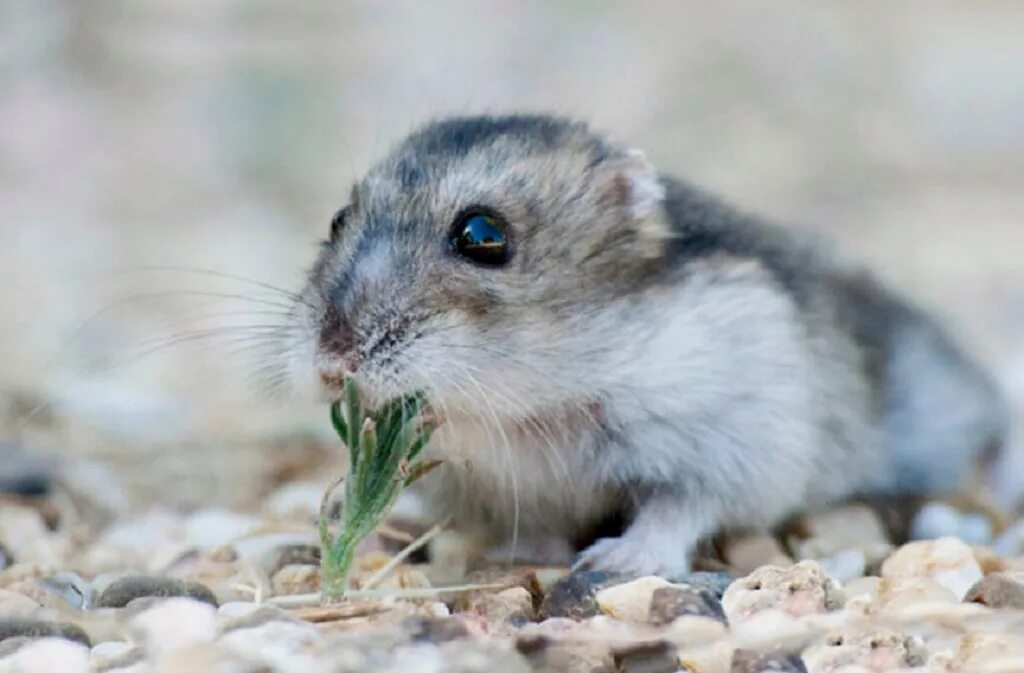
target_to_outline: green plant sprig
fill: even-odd
[[[401,491],[439,465],[439,460],[416,460],[439,423],[429,409],[425,395],[420,392],[391,399],[376,411],[368,411],[364,408],[356,381],[350,377],[345,381],[344,398],[331,406],[331,417],[335,430],[349,451],[349,473],[335,483],[324,495],[319,518],[319,530],[322,547],[322,573],[321,596],[324,603],[341,598],[348,587],[348,578],[357,545],[377,527],[390,510]],[[331,493],[344,483],[344,500],[337,532],[331,532],[329,507]]]

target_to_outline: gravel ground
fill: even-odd
[[[446,533],[435,539],[431,555],[444,563],[414,556],[382,576],[380,571],[418,532],[409,517],[398,518],[364,543],[357,560],[353,586],[361,590],[376,575],[368,594],[326,606],[319,605],[319,554],[314,523],[323,483],[286,481],[250,509],[203,508],[186,515],[159,508],[131,508],[111,495],[125,488],[112,473],[89,463],[40,464],[34,477],[4,485],[23,494],[0,496],[0,672],[312,672],[394,673],[559,671],[649,673],[794,671],[860,673],[889,671],[1003,673],[1024,669],[1024,524],[966,495],[946,501],[854,503],[789,522],[777,535],[722,536],[699,555],[694,573],[680,578],[628,577],[558,568],[481,565],[470,558],[455,577]],[[453,580],[474,588],[445,590]],[[7,448],[8,466],[21,455]]]

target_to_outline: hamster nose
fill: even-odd
[[[325,320],[320,332],[320,349],[324,354],[329,356],[332,362],[331,370],[343,370],[336,373],[354,373],[357,367],[355,354],[356,346],[356,340],[353,330],[345,323],[335,316]]]

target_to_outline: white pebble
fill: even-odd
[[[171,598],[160,602],[138,614],[130,621],[130,627],[137,640],[143,644],[149,652],[160,653],[214,640],[217,634],[216,611],[211,605],[187,598]]]
[[[236,513],[223,509],[208,509],[197,512],[188,518],[185,523],[185,532],[188,540],[191,544],[203,548],[212,548],[222,546],[251,533],[261,525],[261,520],[254,517]]]
[[[653,594],[657,589],[674,586],[661,577],[649,576],[603,589],[596,594],[596,601],[601,610],[607,615],[624,621],[638,623],[645,623],[648,618]]]
[[[843,583],[862,577],[867,567],[867,559],[865,553],[859,549],[849,549],[840,552],[828,558],[820,559],[819,564],[826,575]]]
[[[962,514],[957,509],[948,504],[940,502],[930,502],[922,507],[913,518],[909,533],[912,540],[930,540],[942,537],[958,536]]]
[[[107,641],[94,645],[91,651],[93,659],[111,659],[119,657],[134,649],[134,644],[121,641]]]
[[[42,638],[27,644],[20,648],[13,654],[0,661],[0,673],[82,673],[86,673],[90,670],[89,661],[89,649],[82,644],[59,638]]]
[[[918,541],[904,545],[885,561],[882,567],[882,577],[896,579],[917,577],[930,579],[952,591],[958,599],[962,600],[968,589],[983,576],[982,572],[970,547],[962,541],[956,538],[945,537],[934,540]]]
[[[217,613],[219,617],[231,619],[243,617],[253,613],[262,607],[259,603],[251,602],[245,602],[237,601],[235,602],[229,602],[224,604],[219,607]]]

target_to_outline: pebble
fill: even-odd
[[[668,578],[673,584],[680,585],[686,585],[698,590],[709,590],[716,598],[720,599],[728,587],[737,578],[731,572],[719,572],[697,571],[680,576]]]
[[[81,628],[73,624],[29,619],[8,617],[0,617],[0,642],[13,638],[21,637],[34,638],[58,638],[73,641],[86,646],[90,645],[89,637]]]
[[[151,597],[169,598],[174,597],[187,597],[216,607],[218,603],[213,593],[208,587],[196,582],[165,578],[142,576],[129,576],[113,582],[105,589],[96,602],[98,608],[124,608],[132,601],[140,598]]]
[[[196,644],[214,641],[217,635],[216,610],[209,603],[182,597],[172,597],[154,604],[132,617],[129,623],[129,630],[137,641],[151,654],[159,654]]]
[[[323,663],[317,664],[313,651],[323,637],[314,625],[293,621],[271,621],[255,627],[234,629],[224,634],[217,643],[242,656],[251,656],[258,652],[259,659],[269,665],[273,670],[293,672],[304,671],[343,671],[348,670],[341,666],[327,667]]]
[[[563,617],[576,620],[580,620],[600,614],[601,610],[596,599],[597,591],[622,581],[622,577],[602,571],[579,571],[574,572],[553,584],[544,598],[539,611],[540,619]]]
[[[321,501],[327,484],[308,482],[293,482],[281,486],[267,497],[265,504],[266,511],[271,515],[281,518],[310,518],[318,515]]]
[[[878,595],[874,605],[875,609],[890,614],[900,614],[912,606],[923,604],[940,603],[955,604],[960,600],[950,589],[926,577],[904,577],[902,578],[883,578],[878,587]]]
[[[763,566],[772,566],[785,567],[793,564],[793,559],[789,556],[775,537],[767,534],[731,537],[727,538],[723,544],[723,556],[726,562],[737,575],[746,575]]]
[[[882,566],[882,577],[891,579],[910,577],[922,577],[931,579],[952,591],[961,600],[970,587],[982,577],[982,573],[971,548],[961,540],[946,537],[933,540],[912,542],[903,546],[885,561]]]
[[[262,525],[262,521],[255,517],[237,513],[224,509],[208,509],[197,512],[189,517],[184,524],[184,532],[189,543],[201,548],[213,548],[227,544],[251,534]]]
[[[73,608],[77,610],[86,610],[92,608],[93,598],[93,591],[90,583],[76,573],[68,571],[62,571],[40,582],[43,587],[60,598]]]
[[[497,625],[508,623],[523,623],[533,621],[536,617],[536,613],[533,595],[525,587],[517,586],[494,593],[481,592],[469,604],[467,611],[485,618],[492,624]]]
[[[763,654],[753,650],[737,649],[733,655],[729,673],[809,673],[800,656],[789,654],[771,653]]]
[[[921,508],[915,516],[910,526],[910,537],[914,540],[928,540],[946,537],[956,537],[969,544],[985,544],[991,541],[994,532],[992,523],[986,515],[974,512],[965,514],[951,505],[941,502],[929,502]]]
[[[402,621],[402,628],[413,642],[427,642],[437,644],[468,637],[470,632],[466,625],[461,619],[453,617],[412,617]]]
[[[1024,610],[1024,583],[1012,576],[1000,573],[992,573],[987,575],[972,586],[966,593],[964,601],[977,603],[995,608],[1004,608]]]
[[[91,652],[92,657],[102,659],[113,659],[122,657],[136,649],[132,643],[120,641],[106,641],[93,646]]]
[[[674,673],[679,670],[679,663],[674,648],[666,642],[656,641],[649,641],[624,647],[615,648],[612,653],[615,670],[622,673]]]
[[[299,564],[318,565],[320,561],[319,546],[312,531],[308,532],[281,532],[269,533],[237,539],[231,545],[237,553],[238,559],[258,565],[270,575],[285,565]]]
[[[662,577],[648,576],[603,589],[595,594],[595,599],[600,609],[604,614],[620,620],[635,623],[646,623],[650,615],[653,594],[660,589],[674,586]]]
[[[690,586],[683,585],[656,588],[651,597],[647,621],[653,625],[660,626],[669,624],[681,617],[705,617],[713,619],[722,623],[726,623],[726,617],[719,599],[710,591],[706,589],[696,589]]]
[[[2,571],[14,564],[14,554],[0,541],[0,571]]]
[[[825,574],[842,583],[850,581],[864,576],[868,565],[868,560],[864,552],[859,549],[849,549],[837,553],[831,557],[819,559],[818,562]]]
[[[770,566],[761,567],[746,577],[735,581],[726,591],[722,600],[723,607],[730,623],[747,618],[763,610],[777,609],[794,616],[823,613],[839,609],[846,601],[838,583],[824,573],[820,565],[813,561],[803,561],[787,569]]]
[[[22,562],[32,562],[57,567],[67,555],[70,549],[70,541],[65,537],[51,534],[41,514],[34,508],[0,500],[0,543],[4,544],[8,557],[18,559]]]
[[[40,616],[44,609],[39,603],[22,593],[8,590],[0,589],[0,615],[10,618],[12,617],[23,618],[34,618]]]
[[[839,670],[847,666],[861,666],[870,671],[892,671],[898,669],[918,667],[924,665],[927,652],[918,638],[894,630],[866,630],[861,632],[835,633],[826,636],[823,643],[805,650],[802,656],[811,671],[826,671]]]
[[[89,647],[82,643],[61,638],[42,638],[26,644],[0,662],[0,671],[14,673],[89,673]]]
[[[287,595],[316,593],[320,591],[321,585],[321,568],[316,565],[285,565],[271,577],[271,587],[274,595]]]
[[[991,546],[994,551],[1001,556],[1012,557],[1021,555],[1024,551],[1024,520],[1019,520],[1011,525],[1004,531],[992,542]]]

